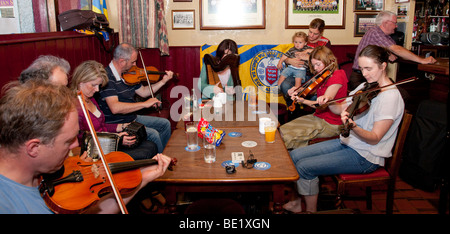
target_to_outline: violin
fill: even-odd
[[[155,67],[153,66],[148,66],[144,69],[145,68],[140,68],[136,66],[133,66],[125,73],[122,76],[127,84],[131,85],[135,85],[147,80],[145,73],[146,70],[150,83],[154,83],[158,82],[161,78],[161,75],[164,75],[168,73],[160,71]],[[178,75],[178,73],[174,73],[173,77],[176,78]]]
[[[370,83],[366,83],[363,88],[363,89],[359,91],[352,95],[345,97],[333,100],[328,101],[325,105],[342,100],[347,98],[352,97],[352,104],[349,105],[346,110],[349,114],[349,119],[353,119],[353,117],[360,114],[365,112],[366,110],[370,108],[370,104],[371,100],[377,96],[381,89],[387,88],[387,87],[399,85],[411,82],[416,80],[419,78],[413,77],[407,79],[387,85],[379,87],[377,82]],[[350,131],[354,126],[350,124],[348,120],[347,120],[341,132],[341,136],[348,137]]]
[[[45,175],[39,187],[40,192],[49,208],[56,213],[68,214],[81,213],[100,200],[103,195],[112,192],[112,184],[106,179],[105,169],[100,161],[92,162],[86,162],[77,156],[73,156],[66,159],[62,168],[53,174]],[[108,166],[113,174],[115,183],[121,194],[126,194],[132,192],[141,184],[142,176],[139,168],[145,166],[158,164],[158,161],[151,159],[134,161],[128,154],[117,151],[104,155],[108,162]],[[176,164],[176,159],[172,159],[171,166],[167,169],[172,170],[172,166]]]
[[[332,74],[329,69],[334,64],[332,63],[331,63],[320,72],[313,77],[309,80],[302,86],[295,90],[296,91],[300,89],[302,90],[296,95],[296,96],[305,98],[310,95],[312,95],[317,91],[318,87],[326,81],[331,75]],[[294,111],[296,107],[295,108],[295,103],[294,101],[288,109],[291,111]]]
[[[128,171],[135,168],[157,163],[157,160],[142,160],[131,163],[133,160],[130,156],[122,152],[112,152],[104,156],[104,154],[99,141],[86,107],[83,94],[81,92],[77,95],[84,114],[87,120],[90,131],[101,160],[91,163],[82,161],[79,156],[69,157],[64,163],[63,170],[53,174],[44,176],[39,186],[39,190],[48,207],[56,213],[75,213],[84,211],[99,201],[101,196],[108,192],[113,192],[120,209],[123,214],[127,214],[128,212],[121,196],[121,192],[131,192],[142,182],[142,176],[139,170]],[[172,159],[171,165],[176,163],[176,159]],[[116,173],[114,177],[112,173]]]
[[[358,115],[364,112],[368,109],[369,109],[370,101],[375,97],[376,97],[379,92],[379,90],[372,92],[370,92],[361,93],[370,89],[376,88],[378,87],[378,83],[376,82],[372,82],[374,83],[365,83],[363,89],[357,92],[358,94],[358,92],[363,94],[355,96],[352,98],[352,102],[346,109],[346,110],[349,114],[349,119],[351,119],[356,115]],[[350,131],[354,126],[347,120],[344,124],[344,126],[341,130],[341,136],[346,137],[350,136],[349,135]]]

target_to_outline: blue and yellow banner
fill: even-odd
[[[92,11],[97,13],[104,14],[108,20],[109,20],[108,16],[106,0],[92,0]]]
[[[238,52],[240,56],[240,60],[239,73],[244,93],[249,90],[258,87],[258,99],[264,100],[271,103],[276,102],[285,104],[285,101],[282,95],[278,94],[278,89],[274,88],[278,85],[277,81],[281,73],[276,67],[283,54],[293,47],[293,44],[279,44],[277,45],[254,44],[250,45],[238,45]],[[210,45],[204,44],[200,50],[200,64],[203,65],[203,55],[208,54],[215,55],[218,45]]]

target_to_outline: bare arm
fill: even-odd
[[[140,185],[132,193],[124,195],[122,197],[125,204],[126,204],[134,197],[136,193],[150,182],[158,178],[164,174],[171,162],[171,158],[161,154],[159,154],[153,158],[158,161],[158,165],[154,165],[141,168],[142,177],[142,181]],[[90,208],[87,213],[113,214],[118,213],[120,210],[117,202],[115,198],[112,194],[102,197],[97,206]]]
[[[389,47],[389,50],[396,55],[404,59],[412,61],[423,64],[428,64],[435,63],[436,61],[432,56],[425,58],[420,57],[408,50],[401,46],[397,45],[393,45]]]
[[[117,96],[110,96],[106,98],[105,99],[110,109],[113,114],[125,114],[140,110],[144,108],[148,108],[160,102],[159,100],[155,98],[151,98],[143,102],[129,103],[124,102],[120,102]]]

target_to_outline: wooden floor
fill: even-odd
[[[398,178],[396,184],[396,190],[394,196],[394,203],[393,214],[438,214],[439,192],[439,188],[432,192],[425,191],[415,188]],[[366,200],[344,200],[344,205],[346,209],[349,209],[361,214],[385,214],[386,210],[385,208],[386,204],[386,194],[382,188],[373,188],[372,201],[372,210],[366,209]],[[355,189],[350,189],[349,194],[354,195],[359,195],[364,196],[366,190],[357,188]],[[333,192],[335,187],[333,182],[328,181],[321,186],[323,190],[331,189]],[[323,202],[326,207],[326,197]]]
[[[336,209],[335,204],[335,197],[334,193],[335,185],[331,178],[326,178],[321,186],[321,193],[318,204],[318,213],[333,214],[385,214],[385,210],[386,194],[382,188],[373,188],[372,197],[372,210],[367,210],[365,200],[344,200],[344,208]],[[439,188],[432,192],[423,191],[415,188],[398,178],[397,179],[393,214],[438,214],[439,192]],[[266,214],[271,212],[271,205],[266,205],[270,199],[270,194],[189,194],[179,199],[179,210],[182,214],[190,204],[198,200],[213,199],[219,199],[228,198],[238,202],[244,209],[246,214]],[[140,213],[163,214],[167,211],[165,206],[155,202],[157,205],[152,212],[142,212],[142,209],[137,205],[131,208],[132,213]],[[349,194],[354,195],[359,195],[364,196],[365,189],[355,188],[357,189],[350,189]],[[286,189],[286,200],[288,200],[293,191],[290,189]]]

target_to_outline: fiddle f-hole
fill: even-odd
[[[97,186],[99,186],[105,184],[106,180],[106,178],[104,177],[100,178],[102,179],[101,182],[96,183],[90,186],[90,191],[91,193],[95,193],[95,189],[93,189]]]

